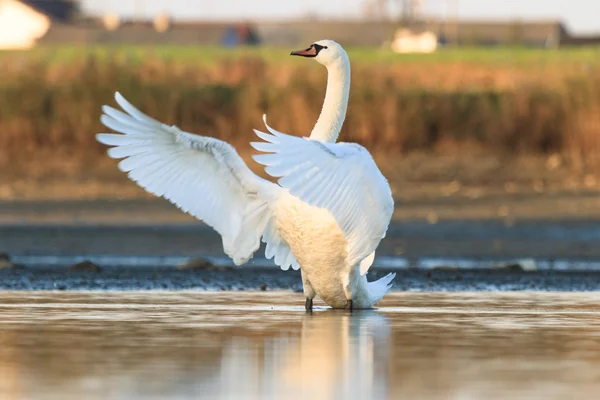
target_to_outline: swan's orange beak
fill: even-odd
[[[307,57],[316,57],[318,52],[314,45],[311,45],[310,47],[304,50],[301,50],[293,51],[289,54],[291,55]]]

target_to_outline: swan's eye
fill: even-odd
[[[323,46],[315,43],[310,47],[314,47],[316,51],[316,55],[318,55],[321,50],[329,48],[327,46]]]

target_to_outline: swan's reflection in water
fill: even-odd
[[[131,399],[174,398],[308,398],[320,399],[385,397],[389,379],[390,329],[388,319],[374,311],[359,311],[352,314],[322,309],[311,315],[305,314],[302,307],[276,306],[282,299],[265,304],[268,296],[254,295],[261,303],[253,303],[250,297],[233,306],[227,295],[203,297],[199,294],[123,294],[78,293],[37,294],[23,304],[25,294],[0,294],[0,311],[4,317],[0,324],[0,398],[80,398],[84,392],[86,399],[123,398]],[[289,292],[282,301],[289,301]]]
[[[250,399],[336,399],[425,398],[429,399],[596,398],[600,390],[600,293],[407,293],[390,295],[379,310],[354,312],[319,310],[312,315],[304,314],[301,295],[286,293],[209,293],[187,292],[62,293],[0,292],[0,399],[191,399],[195,398]]]
[[[224,349],[218,387],[213,387],[212,394],[236,397],[253,394],[258,398],[262,397],[283,398],[334,399],[339,398],[352,399],[385,398],[389,382],[390,366],[390,326],[387,318],[374,311],[357,311],[352,316],[342,311],[327,310],[303,316],[297,335],[281,336],[261,338],[258,343],[245,337],[235,337]]]

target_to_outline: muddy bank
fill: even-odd
[[[100,271],[74,271],[67,268],[32,268],[22,267],[0,270],[0,290],[126,290],[179,290],[220,291],[224,290],[243,291],[266,291],[289,290],[298,292],[302,291],[300,275],[298,271],[283,271],[272,268],[210,268],[186,270],[180,270],[173,268],[146,268],[102,267]],[[596,291],[600,290],[600,272],[541,271],[529,272],[508,269],[504,270],[397,270],[393,291]],[[374,280],[388,273],[385,268],[376,268],[368,274],[368,280]]]

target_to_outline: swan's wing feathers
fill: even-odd
[[[269,219],[259,220],[266,213],[257,213],[255,208],[265,206],[256,199],[259,181],[229,144],[216,139],[195,135],[161,123],[145,115],[117,93],[116,100],[125,112],[120,111],[108,106],[103,107],[104,114],[101,119],[104,125],[123,134],[98,134],[96,140],[113,147],[107,151],[110,157],[121,159],[119,166],[134,181],[149,192],[167,199],[184,211],[203,221],[216,230],[222,236],[225,252],[238,264],[246,262],[260,245],[260,236]],[[252,224],[244,223],[245,219],[254,219]]]
[[[361,261],[360,266],[360,271],[361,275],[364,275],[369,269],[372,264],[373,264],[375,256],[375,252],[374,250],[371,254]]]
[[[293,270],[298,270],[300,267],[287,243],[280,236],[274,220],[272,219],[267,226],[263,234],[262,241],[266,243],[265,256],[268,259],[273,259],[276,265],[280,266],[282,270],[288,270],[291,266]]]
[[[279,184],[291,193],[309,204],[329,210],[338,223],[348,242],[348,262],[354,264],[364,262],[361,266],[361,273],[366,273],[372,262],[372,254],[386,231],[393,211],[394,205],[389,184],[380,172],[368,151],[358,144],[346,143],[326,143],[305,138],[290,136],[274,130],[266,125],[271,135],[261,132],[256,134],[270,144],[267,148],[270,153],[254,156],[255,160],[266,167],[266,172],[279,179]],[[259,150],[265,146],[254,146]]]
[[[141,112],[128,101],[117,91],[115,94],[115,99],[121,108],[131,117],[147,126],[151,126],[158,127],[164,125],[156,120]]]

